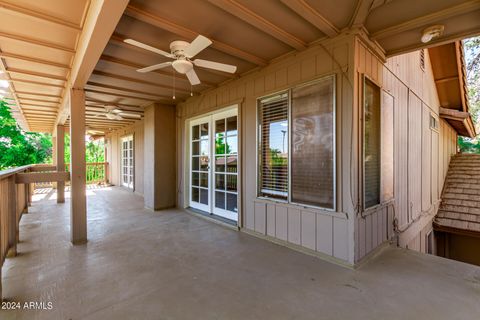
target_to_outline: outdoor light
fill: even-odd
[[[421,40],[423,43],[427,43],[431,41],[431,40],[439,37],[443,34],[444,28],[444,26],[442,25],[436,25],[429,27],[424,30],[422,35]]]
[[[9,86],[9,82],[6,80],[2,80],[4,79],[0,80],[0,88],[8,88]]]

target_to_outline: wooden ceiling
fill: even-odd
[[[133,123],[134,119],[110,120],[101,115],[106,104],[143,115],[143,107],[153,102],[172,104],[263,66],[288,53],[303,50],[321,39],[336,36],[344,30],[354,27],[363,27],[385,49],[387,56],[426,47],[420,41],[423,29],[434,24],[445,24],[445,36],[428,44],[433,45],[480,32],[480,1],[436,0],[255,0],[132,0],[117,25],[85,86],[87,110],[87,124],[89,128],[106,131]],[[61,0],[0,0],[0,59],[12,83],[12,94],[25,118],[24,126],[32,131],[52,131],[57,117],[58,108],[65,93],[65,85],[78,44],[78,36],[90,4],[88,0],[65,1]],[[202,84],[192,87],[185,76],[173,72],[171,67],[144,74],[135,71],[139,68],[168,61],[165,57],[126,44],[123,39],[131,38],[169,52],[169,43],[175,40],[193,41],[199,33],[211,39],[213,44],[199,54],[198,58],[236,65],[239,69],[235,75],[195,67]]]

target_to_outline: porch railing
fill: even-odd
[[[103,183],[107,183],[108,169],[108,162],[98,162],[94,163],[86,163],[86,184]],[[49,188],[54,185],[50,182],[42,182],[40,183],[35,183],[35,189],[44,188]],[[66,172],[70,172],[70,164],[65,164]]]
[[[107,181],[108,167],[108,162],[97,162],[93,163],[86,163],[86,184],[101,183],[106,183]],[[70,165],[66,163],[66,171],[69,172],[70,170]]]
[[[31,197],[33,189],[32,184],[16,184],[16,175],[20,173],[32,172],[33,164],[21,167],[0,171],[0,300],[2,299],[1,292],[1,268],[6,257],[16,255],[16,248],[19,238],[19,222],[23,214],[28,211],[28,207],[31,203]]]

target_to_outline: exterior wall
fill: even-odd
[[[355,52],[356,70],[356,89],[357,93],[356,105],[362,108],[361,80],[364,73],[380,86],[382,90],[394,98],[394,202],[386,203],[361,214],[356,220],[355,229],[355,256],[357,261],[364,257],[381,243],[397,235],[400,246],[426,252],[425,237],[432,229],[432,220],[438,209],[442,189],[451,156],[456,153],[456,133],[444,120],[440,119],[438,131],[430,129],[429,119],[431,112],[439,120],[439,103],[427,50],[425,53],[425,71],[420,68],[420,51],[389,58],[385,63],[366,46],[364,42],[358,39]]]
[[[225,84],[198,97],[194,97],[177,106],[177,142],[178,172],[178,203],[180,207],[188,206],[188,135],[189,119],[238,103],[240,135],[239,148],[241,164],[239,170],[240,181],[239,226],[244,230],[269,239],[327,257],[353,264],[353,210],[350,185],[351,147],[356,148],[352,143],[352,103],[352,92],[353,36],[343,36],[313,46],[305,51],[291,55],[269,65],[262,69]],[[286,89],[299,84],[332,74],[336,74],[336,212],[308,208],[301,206],[257,198],[256,189],[257,178],[256,157],[257,144],[256,140],[257,98]]]
[[[108,179],[111,184],[121,186],[121,179],[120,175],[121,167],[121,137],[133,134],[134,138],[134,191],[139,194],[143,195],[144,191],[144,121],[142,120],[132,125],[122,129],[113,131],[106,135],[107,143],[106,142],[107,150],[107,161],[109,165]]]

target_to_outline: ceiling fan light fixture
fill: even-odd
[[[421,40],[423,43],[427,43],[434,39],[439,37],[443,34],[444,30],[444,26],[442,25],[433,25],[423,30],[423,34],[422,35]]]
[[[181,60],[176,60],[172,62],[172,66],[177,72],[181,74],[185,74],[193,68],[193,64],[189,61],[180,59]]]

